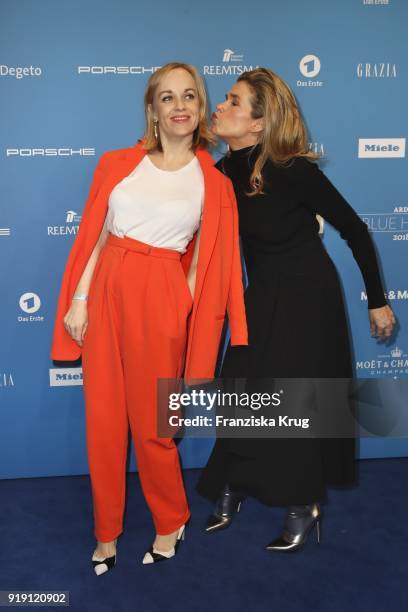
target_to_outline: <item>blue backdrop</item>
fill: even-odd
[[[343,0],[339,2],[291,0],[260,0],[255,4],[242,0],[218,3],[186,3],[181,1],[87,0],[3,0],[0,15],[1,156],[0,265],[2,283],[0,367],[0,478],[87,473],[81,369],[55,371],[48,358],[57,296],[63,268],[77,228],[97,160],[104,151],[133,145],[143,132],[143,92],[148,77],[156,67],[173,60],[194,63],[204,76],[213,108],[243,70],[259,66],[269,66],[288,81],[299,100],[310,131],[310,147],[325,153],[324,170],[369,226],[379,251],[388,297],[401,325],[398,335],[390,345],[379,344],[369,336],[366,300],[361,275],[347,246],[332,229],[326,225],[323,238],[343,280],[353,336],[357,377],[408,378],[408,285],[407,281],[408,213],[405,154],[407,81],[406,76],[408,4],[403,0]],[[361,457],[408,455],[408,438],[361,440]],[[201,467],[207,457],[213,441],[188,439],[180,444],[184,467]],[[390,393],[388,400],[393,409],[406,410],[403,392]]]

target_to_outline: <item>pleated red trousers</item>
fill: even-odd
[[[179,378],[182,374],[185,356],[187,335],[187,318],[192,306],[192,298],[180,260],[180,254],[174,250],[152,247],[142,242],[127,237],[121,238],[109,234],[96,265],[88,297],[88,326],[83,343],[82,358],[86,415],[87,446],[93,501],[96,540],[104,542],[113,540],[122,532],[125,497],[125,485],[129,424],[131,431],[143,493],[151,512],[157,533],[163,535],[173,532],[190,517],[176,445],[171,438],[159,438],[157,434],[157,412],[156,403],[158,378]]]

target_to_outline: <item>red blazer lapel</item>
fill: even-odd
[[[211,257],[214,247],[217,235],[220,215],[220,197],[219,182],[217,179],[218,170],[214,169],[214,160],[208,152],[199,148],[196,153],[198,159],[200,163],[204,178],[204,208],[201,231],[199,252],[197,266],[197,271],[194,300],[195,304],[199,301],[205,276]]]
[[[114,187],[130,173],[140,162],[147,153],[143,148],[141,143],[137,143],[134,147],[128,149],[124,149],[122,154],[117,157],[114,157],[110,163],[107,171],[107,175],[104,181],[101,191],[101,197],[106,197],[106,207],[107,205],[109,196]]]

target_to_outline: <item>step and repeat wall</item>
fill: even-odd
[[[327,223],[322,238],[342,277],[353,340],[356,377],[384,381],[381,410],[405,411],[407,402],[401,383],[408,378],[408,225],[407,168],[405,146],[407,131],[407,44],[408,3],[403,0],[311,0],[272,0],[194,3],[138,0],[2,0],[0,10],[0,175],[1,187],[0,220],[1,321],[0,364],[0,478],[7,478],[88,473],[81,367],[56,368],[49,357],[55,307],[64,265],[79,225],[94,169],[102,152],[133,145],[143,133],[143,93],[149,75],[169,60],[193,63],[205,79],[212,110],[243,71],[259,66],[269,67],[288,81],[299,101],[310,133],[310,147],[325,156],[321,167],[367,224],[377,247],[388,298],[400,325],[391,343],[379,344],[369,333],[366,297],[362,277],[347,245]],[[361,439],[360,457],[408,456],[408,438],[394,430],[392,436]],[[179,443],[184,467],[203,466],[214,441],[187,439]],[[296,361],[296,345],[288,347]],[[133,450],[129,467],[135,469]]]

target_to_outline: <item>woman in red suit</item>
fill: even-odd
[[[144,140],[132,147],[104,153],[97,166],[79,230],[67,262],[58,303],[51,357],[55,360],[76,360],[82,352],[88,457],[91,478],[97,546],[92,561],[97,576],[108,571],[116,564],[116,541],[122,531],[125,496],[125,470],[129,422],[134,443],[142,489],[156,528],[156,537],[142,563],[151,563],[174,557],[190,514],[183,484],[178,455],[174,440],[157,436],[156,385],[159,378],[206,378],[213,377],[219,341],[226,310],[230,321],[233,344],[247,345],[247,335],[240,262],[236,205],[232,185],[213,165],[213,160],[206,150],[212,139],[207,126],[207,104],[204,86],[196,70],[188,64],[172,63],[163,67],[150,77],[145,94],[146,131]]]

